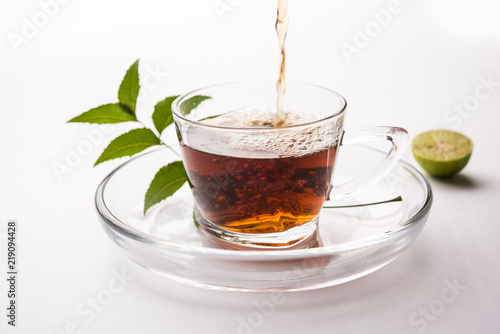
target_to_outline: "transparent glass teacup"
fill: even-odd
[[[320,86],[304,83],[288,83],[285,98],[284,109],[286,120],[283,126],[271,126],[275,115],[276,93],[275,84],[271,82],[241,82],[217,85],[196,90],[181,96],[173,103],[172,108],[184,163],[195,202],[195,215],[201,229],[217,239],[237,248],[242,247],[284,249],[303,244],[313,236],[316,230],[322,205],[330,197],[345,196],[379,180],[396,164],[407,141],[406,130],[395,127],[370,127],[344,133],[343,124],[346,102],[340,94]],[[332,186],[332,179],[339,146],[371,140],[382,140],[391,142],[391,146],[384,160],[368,173],[344,184]],[[210,97],[192,110],[191,104],[198,95]]]

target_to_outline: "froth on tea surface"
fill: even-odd
[[[276,128],[270,132],[250,131],[244,134],[227,132],[224,136],[215,133],[210,136],[201,136],[194,127],[181,145],[183,157],[195,200],[204,219],[210,223],[228,230],[243,233],[272,233],[285,231],[311,221],[318,215],[331,187],[331,180],[337,145],[331,124],[322,126],[300,127],[293,131],[286,127]],[[273,110],[255,109],[238,111],[204,121],[212,125],[237,126],[259,129],[272,127],[267,123],[273,116]],[[307,123],[306,114],[288,113],[286,119],[289,125]]]
[[[272,122],[275,115],[275,109],[267,107],[248,107],[201,121],[200,123],[219,127],[227,127],[228,131],[221,133],[216,131],[212,132],[210,138],[207,138],[207,132],[196,127],[189,128],[188,135],[182,142],[195,149],[215,154],[229,155],[237,157],[254,158],[280,158],[292,156],[299,157],[326,150],[336,145],[336,135],[338,131],[334,124],[327,122],[322,125],[314,124],[306,125],[320,120],[325,117],[319,113],[309,112],[300,112],[290,111],[285,113],[286,117],[281,127],[273,127]],[[248,128],[248,131],[231,131],[231,128]],[[301,125],[303,126],[292,129],[286,127]],[[274,129],[270,131],[258,131],[261,129]]]

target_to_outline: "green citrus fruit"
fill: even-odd
[[[441,130],[433,130],[422,133],[413,139],[412,144],[412,151],[416,160],[424,170],[433,175],[438,176],[449,176],[457,173],[465,167],[469,160],[472,152],[473,144],[469,138],[460,133],[452,131],[440,129]]]

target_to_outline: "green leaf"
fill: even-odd
[[[113,140],[107,147],[96,162],[94,166],[106,161],[121,157],[133,155],[140,152],[149,147],[160,144],[159,138],[149,129],[145,128],[138,128],[121,135]]]
[[[203,118],[197,121],[200,122],[206,120],[212,119],[223,116],[230,113],[231,112],[226,112],[226,113],[210,116]]]
[[[200,227],[198,220],[197,221],[195,210],[193,210],[193,221],[196,228],[199,229]]]
[[[136,117],[127,112],[126,107],[118,103],[113,103],[111,104],[107,104],[91,109],[72,119],[67,122],[93,123],[98,124],[103,124],[118,123],[132,121],[137,121]]]
[[[123,80],[119,88],[118,94],[118,98],[120,103],[126,106],[130,109],[131,114],[135,116],[137,98],[140,90],[138,69],[139,63],[138,59],[127,71]]]
[[[187,176],[182,161],[175,161],[161,168],[157,173],[151,183],[145,195],[144,210],[144,215],[149,208],[167,198],[175,193],[187,180]]]
[[[171,107],[172,103],[179,95],[173,96],[168,97],[161,101],[156,104],[154,112],[152,116],[153,122],[160,135],[166,127],[173,123],[173,117]]]
[[[181,111],[183,115],[187,115],[194,109],[202,102],[208,99],[212,99],[208,96],[196,95],[181,103],[180,108]]]

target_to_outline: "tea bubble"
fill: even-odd
[[[203,123],[231,128],[248,128],[257,129],[253,131],[243,131],[235,132],[228,130],[228,143],[234,149],[248,151],[261,151],[275,154],[279,156],[293,156],[298,157],[317,153],[328,149],[337,145],[338,129],[341,125],[330,122],[317,123],[309,125],[297,126],[296,125],[312,123],[325,117],[319,113],[309,112],[298,112],[287,110],[285,114],[286,117],[282,126],[273,128],[272,121],[276,113],[275,108],[265,107],[247,107],[210,119],[206,119]]]

